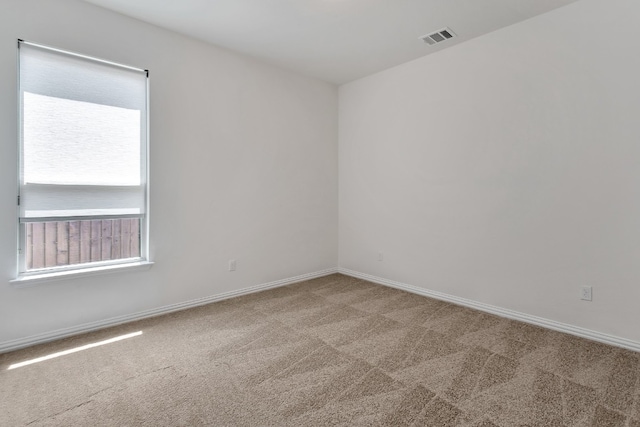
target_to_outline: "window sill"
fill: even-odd
[[[27,287],[41,283],[69,279],[113,273],[120,272],[129,271],[148,270],[154,263],[150,261],[135,262],[102,266],[91,267],[75,270],[68,270],[51,272],[47,272],[35,274],[21,275],[9,282],[15,287]]]

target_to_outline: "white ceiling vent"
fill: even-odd
[[[426,35],[420,37],[421,40],[430,45],[433,45],[444,41],[452,38],[456,36],[452,30],[448,28],[444,28],[436,32]]]

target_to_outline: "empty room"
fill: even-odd
[[[237,426],[640,426],[640,2],[627,0],[0,0],[0,426],[163,426],[186,425]]]

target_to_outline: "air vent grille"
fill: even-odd
[[[455,33],[449,28],[445,28],[430,34],[420,37],[424,42],[430,45],[434,45],[438,43],[442,42],[455,37]]]

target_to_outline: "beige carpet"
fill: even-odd
[[[2,355],[0,355],[0,425],[121,426],[132,425],[294,426],[334,425],[443,426],[640,426],[639,358],[638,354],[339,275],[334,275]],[[143,335],[8,371],[10,364],[140,330]]]

